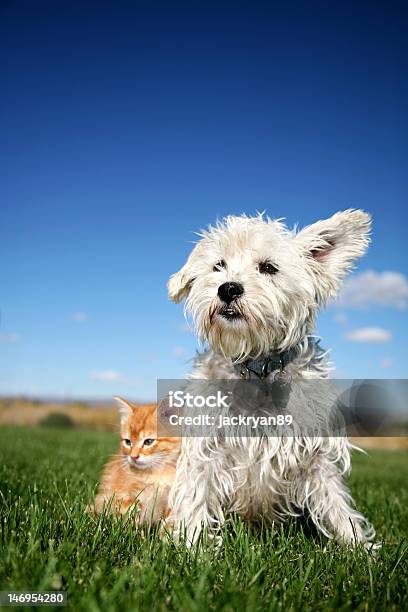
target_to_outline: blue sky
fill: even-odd
[[[407,153],[406,12],[402,2],[267,2],[192,2],[186,3],[16,0],[0,6],[1,129],[0,148],[1,263],[0,268],[0,394],[97,398],[120,394],[139,399],[154,398],[157,378],[182,377],[198,343],[185,329],[181,307],[167,301],[166,278],[181,266],[191,247],[195,231],[225,214],[264,211],[302,225],[352,206],[371,211],[374,221],[373,243],[367,256],[360,261],[357,276],[341,306],[331,307],[319,317],[319,330],[343,377],[406,377],[408,332],[406,314]]]

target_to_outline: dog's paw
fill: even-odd
[[[383,541],[381,542],[376,542],[378,543],[370,542],[365,542],[364,545],[364,549],[370,554],[374,556],[374,557],[378,555],[379,551],[381,550],[385,543]]]

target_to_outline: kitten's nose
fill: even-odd
[[[229,305],[232,301],[241,296],[244,292],[244,288],[240,283],[232,282],[226,282],[219,286],[218,291],[218,295],[220,299],[224,302]]]
[[[135,456],[132,456],[132,459],[135,461],[139,459],[139,455]]]

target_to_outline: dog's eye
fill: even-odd
[[[260,262],[258,265],[258,269],[260,273],[265,274],[272,275],[278,272],[278,268],[271,263],[266,261],[267,262]]]
[[[213,268],[213,270],[214,272],[219,271],[224,268],[226,268],[226,262],[223,260],[221,260],[217,262]]]

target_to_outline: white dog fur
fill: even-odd
[[[185,312],[192,317],[200,340],[209,344],[209,350],[198,357],[192,379],[239,379],[234,364],[295,348],[295,357],[287,367],[294,381],[327,377],[329,369],[315,354],[315,344],[309,341],[317,311],[338,292],[341,280],[352,267],[356,259],[364,254],[369,243],[370,215],[360,210],[347,210],[303,229],[289,231],[282,222],[263,217],[230,216],[200,234],[200,238],[182,269],[171,277],[168,284],[169,296],[175,303],[185,299]],[[350,469],[350,444],[345,437],[268,437],[227,439],[187,437],[183,439],[176,479],[170,498],[176,537],[183,533],[189,543],[194,542],[204,528],[215,536],[229,512],[236,512],[248,520],[282,521],[286,516],[307,513],[321,532],[349,544],[361,542],[367,545],[374,537],[374,529],[356,509],[343,479]],[[231,303],[238,316],[227,318],[222,314],[225,305],[217,294],[219,286],[227,282],[241,283],[244,292]]]

